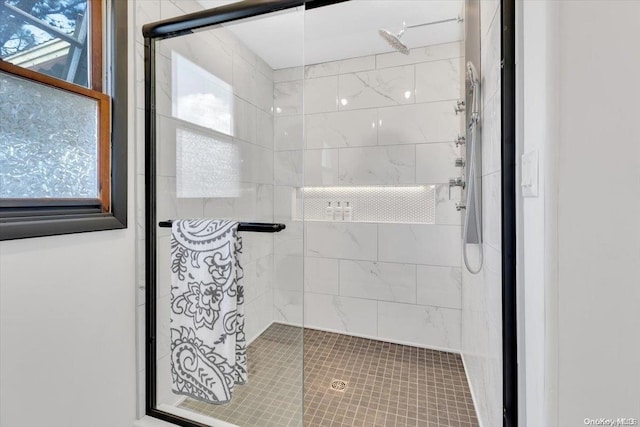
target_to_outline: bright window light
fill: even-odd
[[[185,58],[176,52],[172,52],[172,115],[177,118],[229,135],[233,136],[233,91],[230,85],[203,68]]]

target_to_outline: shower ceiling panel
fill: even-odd
[[[228,28],[246,45],[263,59],[274,69],[279,69],[302,65],[300,52],[302,52],[304,41],[304,64],[313,64],[394,51],[386,42],[378,36],[378,30],[383,27],[395,32],[401,30],[403,22],[412,25],[463,16],[463,1],[455,0],[434,1],[428,0],[352,0],[327,7],[318,8],[308,12],[303,23],[295,14],[283,13],[268,20],[255,19],[236,25],[232,25]],[[464,39],[464,24],[453,22],[439,25],[416,28],[404,35],[403,40],[409,48],[450,42]],[[197,0],[206,8],[218,7],[235,1]],[[367,4],[366,8],[361,7],[363,2]]]

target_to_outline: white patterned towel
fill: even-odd
[[[224,220],[197,219],[193,220],[174,220],[172,227],[171,252],[171,360],[172,390],[176,393],[211,403],[219,404],[230,402],[235,383],[242,384],[247,381],[246,341],[244,331],[243,290],[242,281],[243,274],[239,259],[242,249],[242,241],[238,234],[238,222]]]

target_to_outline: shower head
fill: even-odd
[[[380,36],[386,40],[389,44],[391,46],[402,54],[409,55],[410,52],[408,47],[400,40],[404,33],[407,28],[413,28],[445,23],[454,21],[461,24],[464,20],[459,16],[455,18],[446,19],[435,21],[429,22],[413,25],[408,26],[403,21],[403,28],[397,35],[385,29],[380,29],[379,32]]]
[[[401,53],[405,55],[409,55],[409,50],[407,46],[400,40],[403,35],[405,31],[406,25],[403,25],[403,29],[397,34],[394,34],[389,31],[385,29],[380,29],[379,32],[380,36],[387,41],[389,45]]]
[[[476,89],[478,87],[479,83],[479,79],[478,74],[476,69],[471,61],[470,61],[466,63],[466,68],[467,78],[469,79],[472,89]]]

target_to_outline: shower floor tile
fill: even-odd
[[[478,423],[461,360],[459,355],[309,329],[304,329],[304,426],[378,426],[477,427]],[[187,399],[180,407],[245,427],[302,426],[301,328],[274,323],[248,347],[249,383],[235,388],[233,401],[225,405],[213,405]],[[331,387],[335,381],[338,390]]]

